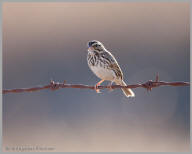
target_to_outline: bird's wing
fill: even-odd
[[[101,58],[102,57],[108,61],[109,63],[108,64],[108,68],[113,70],[115,72],[116,76],[121,78],[122,80],[123,78],[123,74],[119,65],[118,64],[118,63],[113,55],[109,52],[104,52],[101,54]]]

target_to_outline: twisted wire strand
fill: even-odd
[[[49,84],[47,85],[38,86],[30,88],[26,88],[12,89],[4,89],[2,92],[3,94],[12,93],[32,92],[48,89],[53,90],[57,90],[63,88],[73,88],[86,89],[90,89],[95,90],[96,87],[95,86],[91,86],[82,84],[66,84],[66,81],[62,82],[64,83],[55,82],[51,80]],[[135,84],[124,86],[117,85],[107,86],[98,86],[97,89],[112,89],[125,88],[129,88],[134,89],[132,88],[137,88],[141,87],[146,89],[149,91],[151,91],[153,87],[154,88],[162,86],[190,86],[190,83],[188,82],[171,82],[159,81],[159,77],[157,74],[155,81],[150,80],[144,83]]]

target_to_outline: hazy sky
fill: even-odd
[[[100,81],[88,68],[86,59],[87,51],[87,41],[94,39],[101,41],[114,55],[122,69],[126,83],[131,84],[144,82],[155,78],[157,72],[160,76],[160,80],[171,81],[189,81],[189,11],[189,4],[185,2],[163,2],[143,3],[125,2],[121,3],[113,2],[104,3],[100,2],[96,3],[73,3],[66,2],[62,3],[4,3],[3,8],[3,88],[20,88],[46,84],[52,79],[61,82],[65,80],[69,83],[79,83],[93,85]],[[181,152],[189,150],[189,87],[161,87],[153,89],[150,93],[141,88],[133,89],[136,97],[128,100],[119,89],[111,92],[104,90],[99,94],[92,90],[64,89],[52,92],[48,90],[31,93],[7,94],[3,96],[3,149],[19,146],[29,146],[52,147],[56,151],[155,151],[174,151]]]

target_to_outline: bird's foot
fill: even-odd
[[[101,93],[99,88],[97,87],[100,86],[96,84],[95,86],[95,90],[97,93]]]
[[[101,83],[105,81],[103,80],[102,80],[100,81],[95,85],[95,89],[97,93],[101,93],[99,88],[97,87],[100,86]]]
[[[113,90],[112,86],[113,82],[112,82],[108,84],[108,88],[111,93]]]

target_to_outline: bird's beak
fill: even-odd
[[[95,49],[93,47],[89,47],[88,50],[89,51],[93,51]]]

